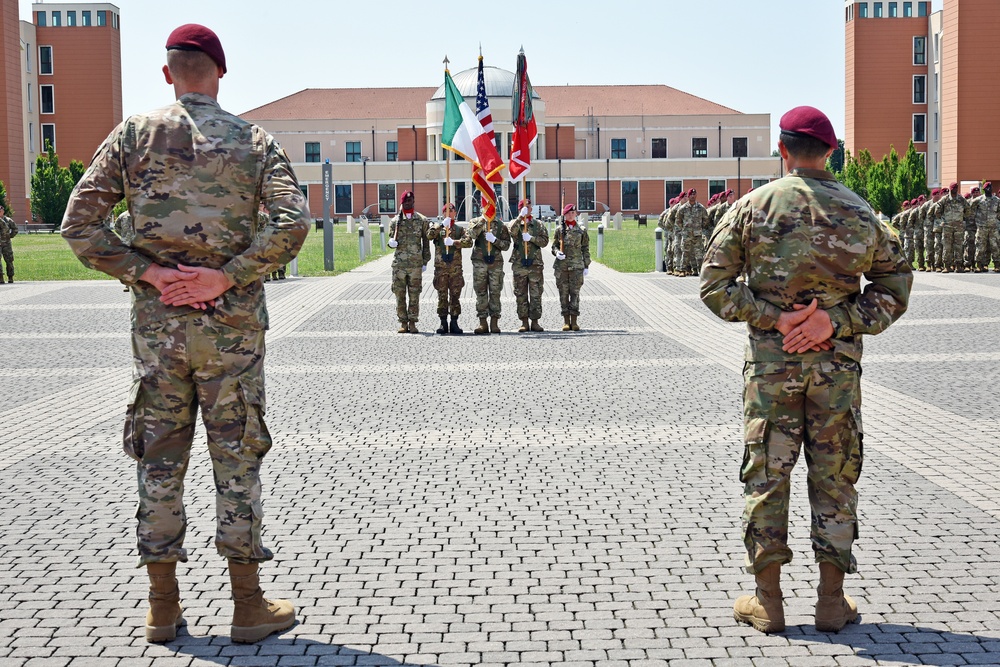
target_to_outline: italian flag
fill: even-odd
[[[445,95],[446,103],[441,141],[442,147],[473,163],[477,169],[481,169],[488,179],[502,170],[505,166],[493,142],[473,111],[466,102],[454,83],[450,73],[445,70]]]

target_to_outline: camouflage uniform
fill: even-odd
[[[927,267],[925,256],[923,225],[924,209],[922,204],[916,204],[911,209],[907,224],[912,231],[914,240],[913,243],[916,264],[919,270],[923,271]]]
[[[6,265],[6,274],[9,281],[13,282],[14,273],[13,252],[11,239],[18,234],[18,228],[11,218],[4,217],[0,219],[0,255]],[[0,284],[4,283],[3,276],[3,264],[0,264]]]
[[[392,262],[392,291],[396,298],[398,321],[404,325],[409,322],[416,323],[419,319],[419,302],[422,285],[422,269],[431,260],[430,243],[428,238],[429,220],[420,213],[414,212],[409,219],[402,213],[391,219],[389,235],[398,242]],[[407,306],[407,295],[410,301]]]
[[[131,246],[133,240],[135,236],[135,230],[131,214],[126,210],[115,219],[113,229],[125,245]]]
[[[658,225],[662,231],[661,237],[663,241],[664,261],[664,271],[667,273],[673,273],[675,268],[674,266],[673,245],[673,224],[671,215],[674,205],[664,210],[659,217]]]
[[[450,247],[444,244],[445,233],[443,224],[436,223],[429,226],[427,236],[435,248],[434,272],[433,285],[438,293],[437,314],[441,317],[452,316],[456,317],[461,314],[460,293],[465,284],[463,273],[461,248],[471,248],[472,240],[461,226],[453,223],[449,236],[456,242]]]
[[[804,442],[812,517],[811,540],[817,562],[828,561],[847,573],[857,569],[851,546],[857,535],[857,496],[855,487],[863,462],[860,382],[861,334],[879,334],[906,310],[912,277],[894,235],[875,216],[868,205],[824,170],[794,169],[784,178],[758,188],[735,204],[714,233],[702,271],[701,298],[722,320],[747,322],[749,333],[744,369],[745,450],[739,478],[745,483],[744,537],[748,572],[757,573],[770,564],[789,562],[793,555],[787,544],[790,478]],[[783,335],[774,328],[780,314],[816,298],[833,323],[832,351],[783,352]],[[861,293],[861,275],[870,282]]]
[[[994,193],[988,196],[984,195],[973,202],[972,211],[976,226],[976,251],[975,266],[982,271],[987,270],[992,259],[996,271],[1000,271],[1000,199]]]
[[[928,271],[932,271],[939,267],[942,256],[940,247],[937,243],[938,237],[935,233],[935,216],[933,210],[936,204],[931,200],[927,200],[920,208],[920,218],[922,226],[924,245],[924,252],[925,264]]]
[[[968,201],[960,195],[955,196],[950,194],[943,197],[932,209],[928,216],[941,219],[942,239],[940,267],[946,271],[963,269],[962,248],[962,242],[966,221],[971,219],[971,207]]]
[[[197,413],[201,409],[215,478],[217,523],[216,544],[219,554],[235,563],[261,562],[273,557],[261,540],[262,507],[259,469],[272,443],[264,422],[264,335],[268,322],[261,276],[295,257],[308,232],[310,215],[289,161],[274,139],[260,128],[222,110],[212,97],[191,92],[165,108],[129,118],[110,133],[71,196],[61,233],[84,264],[131,284],[134,376],[125,423],[124,449],[137,463],[139,503],[138,513],[139,565],[188,559],[183,545],[186,521],[182,497]],[[165,306],[156,287],[139,279],[152,264],[173,268],[181,264],[221,270],[234,284],[203,311],[190,306]],[[116,203],[126,197],[136,225],[131,248],[103,223]],[[275,216],[266,230],[255,238],[254,225],[259,201]]]
[[[585,226],[564,224],[556,227],[551,250],[553,255],[558,251],[564,252],[566,258],[562,260],[557,258],[554,263],[555,282],[559,291],[562,316],[580,315],[579,302],[580,290],[584,282],[583,270],[588,269],[591,261],[589,249],[589,235]]]
[[[509,260],[512,265],[513,281],[513,290],[515,294],[518,318],[537,320],[542,317],[542,297],[544,284],[543,263],[541,249],[549,243],[548,231],[546,225],[533,217],[528,217],[526,228],[522,217],[518,216],[509,227],[513,249]],[[522,240],[522,235],[525,230],[534,237],[526,243]],[[524,252],[527,247],[527,258]]]
[[[688,275],[698,275],[704,253],[703,242],[704,230],[707,218],[706,208],[699,202],[695,201],[682,205],[678,214],[682,231],[680,270]]]
[[[970,207],[970,213],[965,217],[963,227],[963,234],[961,235],[964,258],[962,264],[965,270],[974,271],[976,267],[975,265],[976,251],[976,222],[974,218],[971,214],[971,202],[978,200],[982,195],[977,195],[966,200]]]
[[[900,236],[903,241],[904,257],[905,255],[908,264],[912,269],[914,257],[914,240],[913,229],[910,223],[913,209],[907,208],[897,215],[895,219],[895,223]]]
[[[481,319],[501,316],[501,295],[503,287],[504,276],[502,252],[508,250],[511,245],[511,233],[498,217],[488,223],[485,217],[477,217],[470,221],[467,236],[473,243],[470,255],[473,269],[473,288],[476,294],[476,316]],[[488,231],[498,238],[495,243],[489,243],[484,235]]]

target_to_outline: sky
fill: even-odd
[[[216,31],[226,52],[228,71],[221,84],[220,104],[237,115],[307,88],[340,88],[436,86],[443,82],[443,59],[448,56],[452,73],[476,66],[481,44],[485,64],[514,71],[518,51],[523,45],[532,82],[535,86],[633,84],[664,84],[745,113],[770,113],[775,143],[780,116],[793,106],[817,106],[829,116],[839,137],[844,135],[844,0],[636,0],[509,3],[376,0],[300,0],[284,3],[255,0],[171,0],[170,4],[143,0],[119,0],[122,36],[123,107],[125,116],[168,104],[174,98],[160,71],[164,63],[166,38],[175,26],[198,22]],[[31,2],[20,0],[21,19],[31,20]],[[933,10],[941,9],[942,0],[935,0]]]

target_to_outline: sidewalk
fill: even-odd
[[[398,334],[387,257],[338,277],[268,282],[268,422],[275,444],[264,466],[265,536],[277,558],[262,568],[267,594],[296,602],[300,624],[255,646],[230,644],[228,578],[214,547],[214,492],[203,432],[199,432],[187,483],[189,562],[178,567],[187,626],[170,645],[144,642],[145,572],[134,568],[135,469],[121,452],[120,433],[130,375],[128,296],[115,281],[0,285],[0,468],[6,482],[0,490],[0,666],[369,665],[1000,665],[1000,459],[996,440],[1000,407],[1000,275],[917,273],[910,311],[891,330],[866,341],[863,405],[866,461],[859,488],[862,521],[856,551],[860,572],[846,580],[863,620],[838,634],[818,634],[811,625],[817,575],[809,547],[804,460],[795,474],[791,526],[796,560],[784,569],[788,632],[769,637],[732,621],[732,600],[753,582],[742,570],[741,402],[743,326],[720,322],[698,300],[696,278],[619,274],[595,264],[581,293],[581,332],[563,334],[552,270],[546,269],[544,333],[518,334],[508,267],[501,335],[472,336],[476,320],[468,260],[461,321],[467,336],[438,336],[430,267],[425,277],[418,336]]]

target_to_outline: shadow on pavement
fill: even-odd
[[[993,637],[980,637],[974,634],[960,633],[924,627],[887,623],[864,623],[863,618],[860,623],[848,625],[838,633],[824,633],[816,631],[813,625],[788,626],[784,636],[793,642],[826,643],[851,647],[858,658],[902,664],[926,665],[985,664],[1000,664],[1000,631]]]

